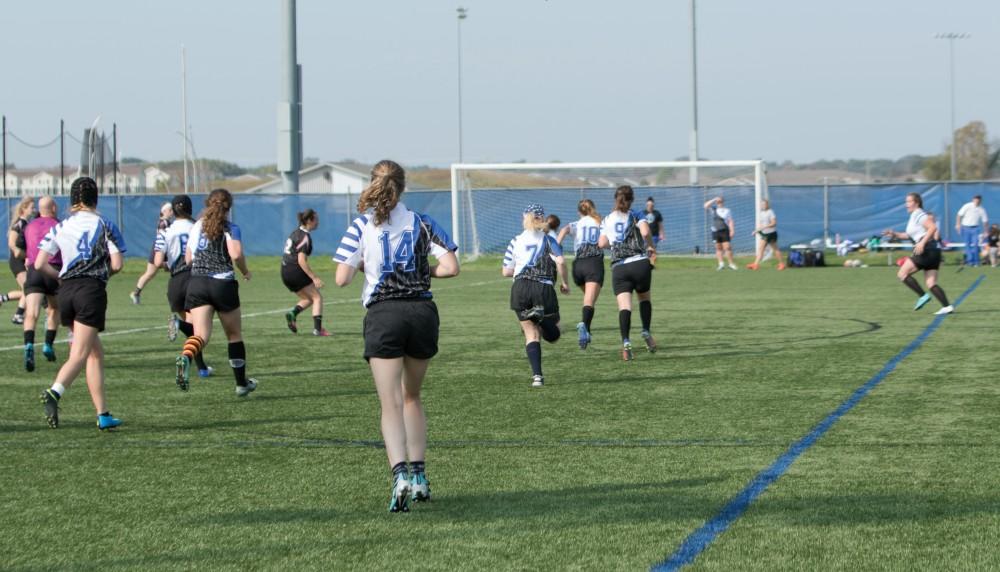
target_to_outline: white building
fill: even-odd
[[[299,171],[299,192],[306,194],[346,194],[359,195],[370,182],[369,175],[343,166],[335,163],[320,163]],[[245,192],[252,193],[276,194],[283,192],[282,181],[278,178],[249,189]]]
[[[80,168],[66,168],[61,189],[60,184],[59,167],[31,169],[9,169],[6,176],[5,187],[7,196],[35,196],[51,194],[68,193],[72,182],[79,176]],[[169,174],[154,166],[124,165],[119,167],[117,182],[118,193],[127,194],[154,192],[165,189],[171,178]],[[105,174],[102,187],[106,194],[116,187],[113,169],[109,167]]]

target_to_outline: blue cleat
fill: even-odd
[[[35,369],[35,364],[34,349],[33,344],[29,343],[24,345],[24,367],[27,372],[33,372]]]
[[[55,362],[57,358],[54,349],[51,344],[44,344],[42,352],[47,361],[51,362]]]
[[[414,502],[426,502],[431,500],[431,494],[428,480],[425,473],[422,472],[412,473],[410,481],[411,493],[411,500]]]
[[[591,341],[591,335],[587,330],[586,326],[583,322],[577,323],[577,329],[579,336],[579,346],[582,351],[587,348]]]
[[[213,376],[214,369],[210,365],[204,369],[198,369],[198,373],[201,378],[207,378]]]
[[[409,507],[411,487],[409,475],[405,472],[395,475],[388,511],[392,513],[401,512],[409,512]]]
[[[97,426],[99,430],[104,431],[116,428],[122,424],[122,421],[114,417],[109,412],[97,416]]]
[[[925,293],[918,299],[914,307],[914,311],[920,310],[923,307],[928,303],[929,303],[931,299],[931,295],[929,293]]]
[[[181,355],[176,358],[176,375],[175,380],[176,384],[181,391],[187,391],[189,387],[190,375],[190,360],[187,356]]]

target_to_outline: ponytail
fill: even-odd
[[[615,201],[615,210],[622,212],[627,212],[629,211],[634,200],[634,192],[632,187],[628,185],[622,185],[617,188],[614,195]]]
[[[232,207],[232,197],[228,190],[219,188],[212,191],[205,200],[206,207],[202,215],[202,230],[204,235],[210,240],[215,240],[219,238],[223,235],[228,215]]]
[[[594,219],[599,225],[601,222],[601,217],[598,213],[592,200],[588,199],[581,199],[578,204],[578,211],[581,216],[588,216]]]
[[[366,212],[369,208],[373,210],[373,224],[377,226],[388,220],[389,214],[396,206],[402,193],[405,189],[405,172],[400,165],[390,160],[382,160],[374,166],[371,172],[371,182],[362,192],[358,202],[357,208],[359,212]]]

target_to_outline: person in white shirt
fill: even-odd
[[[109,277],[122,269],[125,244],[117,225],[96,211],[98,196],[97,182],[88,177],[80,177],[71,184],[71,216],[51,229],[39,246],[39,251],[34,263],[35,269],[48,277],[61,280],[58,297],[58,306],[62,325],[71,328],[74,337],[69,356],[57,374],[53,385],[42,394],[41,399],[49,427],[59,427],[59,402],[79,374],[84,370],[91,398],[97,412],[97,427],[101,430],[113,429],[123,423],[109,412],[106,401],[104,377],[104,349],[99,335],[105,328],[107,305],[107,284]],[[63,264],[58,271],[49,262],[58,252]]]
[[[364,358],[368,361],[381,407],[381,429],[393,481],[388,512],[408,512],[410,501],[419,502],[432,499],[425,471],[425,456],[427,445],[427,423],[420,395],[422,384],[431,358],[438,353],[439,316],[431,291],[431,278],[449,278],[459,274],[457,247],[442,228],[429,216],[409,210],[399,199],[406,186],[404,168],[391,160],[382,160],[373,167],[369,186],[362,191],[357,207],[361,213],[346,230],[335,254],[337,287],[346,287],[360,270],[365,280],[361,301],[367,311],[364,321]],[[429,259],[432,255],[438,263],[432,265]]]
[[[540,339],[553,344],[561,337],[559,305],[554,286],[558,278],[561,292],[566,295],[569,291],[566,268],[561,248],[556,239],[549,234],[550,228],[540,204],[530,204],[525,209],[522,216],[523,232],[511,240],[505,254],[501,275],[514,278],[510,296],[510,307],[516,314],[525,339],[525,350],[532,372],[532,387],[542,387],[544,383],[541,363],[542,355]]]
[[[897,274],[898,279],[918,295],[918,300],[913,310],[919,310],[930,301],[932,294],[943,306],[935,315],[951,314],[954,310],[942,288],[937,285],[938,270],[941,262],[941,253],[938,241],[938,229],[933,216],[922,209],[922,197],[917,193],[908,193],[905,200],[906,209],[911,214],[905,231],[899,232],[889,229],[883,232],[884,236],[896,239],[910,240],[914,242],[913,255],[905,259]],[[921,270],[925,272],[925,283],[931,293],[926,293],[911,275]]]
[[[594,315],[594,307],[604,283],[604,251],[598,246],[601,224],[601,218],[597,211],[594,203],[589,199],[581,199],[578,204],[578,212],[581,218],[563,228],[558,235],[557,241],[560,245],[567,234],[573,233],[575,254],[571,271],[574,283],[583,291],[582,321],[577,324],[580,349],[586,349],[592,341],[591,326]]]
[[[956,217],[956,229],[960,234],[965,247],[965,252],[963,263],[970,266],[979,266],[980,262],[979,240],[981,235],[986,235],[988,227],[988,217],[986,211],[981,205],[982,199],[981,195],[975,195],[971,201],[963,205],[959,210]]]
[[[754,262],[746,266],[751,270],[759,270],[759,265],[763,260],[765,249],[769,246],[772,250],[774,256],[778,262],[777,269],[780,271],[785,269],[780,250],[777,243],[778,237],[776,225],[776,217],[773,210],[771,210],[769,200],[764,198],[761,202],[761,211],[758,218],[757,226],[752,234],[759,235],[760,239],[757,243],[757,252]]]
[[[731,245],[731,237],[735,236],[735,230],[731,210],[725,207],[723,198],[719,196],[709,200],[704,204],[704,208],[711,211],[712,217],[711,225],[712,237],[715,246],[718,265],[717,270],[721,271],[725,268],[724,255],[728,263],[728,267],[733,270],[737,269],[734,263]]]

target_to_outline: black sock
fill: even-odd
[[[944,291],[937,285],[930,288],[931,294],[940,302],[943,307],[949,305],[947,297]]]
[[[241,341],[237,342],[230,342],[228,345],[228,353],[230,364],[233,370],[237,385],[242,387],[247,385],[246,374],[246,351],[244,342]]]
[[[35,332],[32,330],[26,330],[23,332],[24,344],[34,344],[35,340]]]
[[[194,334],[193,324],[179,319],[178,324],[178,330],[186,336],[191,338]]]
[[[541,358],[542,352],[540,342],[530,342],[526,345],[525,350],[534,376],[535,375],[542,375]]]
[[[57,330],[49,330],[47,329],[45,333],[45,345],[52,345],[56,339]]]
[[[140,295],[142,290],[142,287],[138,287],[138,285],[134,290],[134,294],[136,295]]]
[[[315,315],[317,316],[313,316],[313,320],[314,330],[322,330],[322,315]]]
[[[554,319],[548,318],[539,323],[539,327],[541,331],[542,338],[549,343],[554,343],[560,338],[561,334],[560,330],[557,325],[557,323]]]
[[[204,360],[202,351],[200,351],[195,354],[194,359],[195,363],[199,370],[207,370],[208,366]]]
[[[629,339],[630,335],[631,321],[631,310],[619,310],[619,321],[621,337],[623,341]]]
[[[912,275],[906,277],[903,281],[904,284],[912,290],[919,296],[923,296],[925,293],[924,291],[913,277]]]
[[[292,310],[293,315],[297,317],[305,308],[300,307],[299,305],[295,305]]]
[[[640,301],[640,314],[642,325],[642,329],[648,332],[651,326],[652,308],[651,301]]]
[[[405,461],[404,462],[400,462],[396,464],[392,467],[392,473],[394,477],[398,475],[407,473],[407,465]]]
[[[25,308],[18,307],[15,313],[18,316],[23,316],[25,312]]]
[[[588,333],[590,332],[591,328],[591,323],[594,316],[594,306],[583,306],[582,313],[582,320],[585,326]]]
[[[414,461],[410,463],[410,471],[412,474],[421,473],[425,472],[425,461]]]
[[[9,302],[10,298],[8,294],[0,294],[0,303],[4,303]]]

